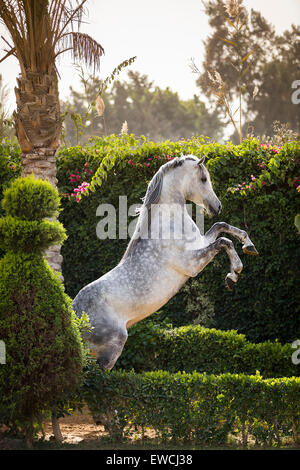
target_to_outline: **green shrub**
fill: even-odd
[[[43,419],[44,413],[54,409],[56,404],[76,388],[82,367],[82,344],[79,332],[74,321],[71,300],[65,293],[58,275],[52,271],[43,256],[43,251],[51,243],[61,243],[66,237],[62,224],[40,220],[42,216],[51,215],[59,209],[59,199],[56,190],[48,183],[30,177],[16,179],[4,193],[3,206],[7,211],[7,216],[0,221],[1,247],[6,250],[6,254],[0,261],[0,337],[6,344],[6,364],[0,367],[0,424],[4,424],[12,430],[18,429],[26,434],[29,443],[38,424]],[[16,208],[15,202],[20,201],[21,195],[24,212],[30,219],[14,217],[23,215]],[[38,220],[31,220],[36,212]],[[24,192],[24,186],[29,190]]]
[[[299,366],[292,363],[292,355],[294,351],[290,344],[281,345],[277,342],[267,342],[255,344],[249,342],[244,335],[239,334],[235,331],[223,331],[190,325],[166,330],[165,325],[151,322],[147,319],[129,328],[129,336],[121,356],[114,367],[128,370],[133,369],[138,372],[162,369],[174,373],[181,371],[192,373],[193,371],[204,372],[209,374],[234,373],[255,374],[258,370],[263,377],[286,377],[299,375]]]
[[[9,141],[0,142],[0,201],[2,200],[3,194],[4,189],[8,186],[13,179],[17,178],[21,174],[20,159],[20,150],[19,146],[15,145]],[[0,217],[4,215],[4,211],[0,203]],[[5,253],[0,248],[0,259]]]
[[[189,324],[196,320],[204,326],[225,330],[237,330],[254,343],[277,339],[283,344],[300,337],[299,307],[300,303],[298,284],[300,243],[297,230],[294,224],[295,215],[300,212],[299,203],[300,199],[295,184],[299,176],[300,142],[292,142],[279,148],[263,146],[256,140],[246,140],[239,146],[215,144],[201,138],[186,141],[154,143],[124,135],[96,139],[84,148],[78,146],[61,150],[57,161],[60,192],[65,196],[62,201],[63,211],[59,218],[67,229],[68,239],[62,250],[66,292],[72,297],[85,285],[112,269],[120,260],[128,243],[128,239],[100,240],[96,237],[97,216],[95,211],[100,203],[109,203],[118,208],[120,195],[128,195],[128,205],[140,203],[150,180],[159,167],[171,157],[183,154],[206,155],[208,168],[212,177],[214,188],[223,205],[222,214],[213,221],[205,219],[206,230],[214,222],[223,220],[248,231],[260,254],[255,258],[243,255],[239,242],[233,241],[243,262],[244,269],[233,292],[228,292],[224,287],[224,279],[228,269],[228,257],[222,253],[196,278],[190,280],[168,304],[163,307],[162,316],[170,318],[174,326]],[[77,204],[73,189],[85,180],[88,184],[96,173],[101,187],[94,186],[88,197],[81,196],[81,200]],[[6,150],[2,160],[7,173],[10,160]],[[119,229],[117,212],[117,234]]]
[[[140,202],[145,193],[148,183],[161,164],[182,152],[206,155],[208,168],[211,174],[215,190],[223,205],[222,215],[213,221],[223,220],[248,231],[260,254],[255,258],[243,255],[239,242],[233,241],[244,264],[244,269],[233,292],[228,292],[224,287],[224,279],[228,269],[228,260],[226,254],[221,254],[195,279],[190,280],[163,309],[163,316],[169,317],[175,326],[190,323],[200,315],[196,305],[194,317],[191,303],[194,297],[192,293],[197,290],[209,311],[203,316],[204,325],[224,330],[234,329],[247,335],[248,339],[255,342],[277,339],[284,343],[300,337],[298,271],[300,246],[297,231],[294,225],[295,214],[299,212],[299,196],[294,185],[300,156],[299,142],[292,142],[279,149],[263,147],[255,140],[244,141],[240,146],[214,144],[200,139],[188,141],[159,143],[138,142],[131,136],[124,136],[124,145],[118,137],[110,136],[104,139],[97,139],[85,148],[77,147],[61,150],[58,162],[58,175],[61,191],[67,195],[83,180],[90,182],[93,175],[97,172],[101,187],[87,197],[82,197],[79,204],[72,196],[64,198],[61,219],[68,232],[69,238],[62,251],[64,257],[63,270],[67,292],[73,297],[83,286],[104,274],[119,262],[129,240],[97,240],[96,227],[99,220],[96,216],[97,205],[108,202],[118,208],[120,195],[128,195],[128,206]],[[207,218],[205,224],[206,229],[213,223]],[[114,163],[113,169],[105,172],[105,164],[109,167]],[[236,191],[240,183],[244,189]],[[117,210],[117,235],[118,231],[118,214]],[[251,175],[257,179],[253,183]]]
[[[165,371],[148,372],[140,374],[122,371],[113,371],[104,373],[92,362],[85,372],[84,384],[80,391],[81,396],[87,403],[94,416],[107,416],[110,421],[110,432],[112,437],[120,437],[138,433],[143,435],[148,427],[154,430],[156,437],[161,440],[193,441],[197,443],[226,443],[229,434],[240,434],[245,446],[250,436],[255,438],[257,444],[281,445],[283,438],[293,437],[296,442],[299,429],[300,407],[300,379],[296,377],[264,380],[260,375],[249,376],[241,374],[232,374],[210,375],[195,373],[184,373],[171,374]]]

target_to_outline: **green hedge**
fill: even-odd
[[[138,374],[132,372],[116,371],[102,373],[96,365],[92,364],[86,371],[83,385],[80,391],[81,398],[86,401],[94,417],[101,416],[102,422],[106,417],[111,436],[120,437],[132,434],[143,435],[149,426],[159,440],[193,441],[197,443],[223,443],[227,441],[229,434],[238,436],[245,446],[250,437],[255,439],[256,444],[281,445],[283,438],[293,438],[296,442],[299,429],[300,407],[300,379],[296,377],[264,380],[260,375],[249,376],[241,374],[210,375],[195,373],[183,373],[171,374],[165,371],[150,372]]]
[[[63,248],[64,263],[63,270],[67,292],[72,296],[83,286],[102,275],[118,263],[129,240],[97,240],[96,227],[100,219],[96,217],[96,208],[101,203],[109,203],[118,208],[119,195],[128,195],[128,206],[140,202],[145,193],[149,181],[160,165],[182,152],[207,156],[207,166],[211,174],[216,194],[220,197],[223,207],[221,216],[213,220],[206,220],[206,230],[214,221],[223,220],[248,231],[260,254],[255,258],[243,255],[239,242],[233,241],[244,263],[244,270],[233,292],[228,292],[224,286],[224,279],[228,270],[228,257],[222,253],[195,279],[191,280],[163,309],[163,314],[171,318],[175,326],[191,323],[193,319],[193,308],[187,306],[195,297],[195,292],[213,308],[214,313],[208,325],[203,318],[202,324],[224,330],[235,329],[244,334],[253,342],[279,339],[283,344],[300,337],[299,307],[300,303],[300,293],[298,288],[300,243],[294,223],[295,214],[299,212],[299,197],[295,185],[300,157],[300,145],[296,142],[285,144],[280,150],[261,146],[257,140],[249,140],[238,146],[213,144],[200,139],[188,141],[159,143],[138,142],[132,137],[124,136],[124,144],[116,137],[111,136],[106,139],[98,139],[85,148],[78,147],[62,150],[58,162],[60,187],[63,193],[70,193],[78,183],[71,182],[71,174],[79,175],[79,183],[92,177],[86,170],[97,171],[102,186],[78,203],[72,197],[64,199],[61,219],[70,236]],[[104,160],[110,169],[113,159],[115,167],[103,176]],[[256,178],[254,191],[245,187],[253,184],[251,175]],[[244,189],[240,191],[234,191],[239,183]],[[198,302],[194,301],[195,312]],[[111,143],[116,139],[115,148]],[[188,290],[193,284],[193,291]]]
[[[215,190],[223,205],[222,214],[213,220],[207,218],[205,224],[206,230],[216,221],[223,220],[248,231],[260,254],[255,258],[244,255],[238,242],[233,240],[245,266],[233,293],[224,288],[224,279],[228,271],[228,259],[225,253],[219,254],[211,264],[196,278],[191,279],[163,309],[162,317],[168,316],[175,326],[189,324],[198,316],[203,326],[226,330],[236,329],[254,343],[277,339],[282,343],[290,342],[300,337],[300,292],[298,288],[300,249],[299,237],[294,224],[295,215],[300,212],[299,195],[295,189],[299,175],[300,146],[298,142],[287,143],[281,148],[264,147],[256,140],[246,140],[239,146],[215,144],[201,138],[188,141],[155,143],[123,135],[96,139],[87,146],[62,149],[57,160],[60,192],[65,195],[62,202],[63,208],[60,219],[67,230],[68,239],[61,250],[64,258],[63,269],[66,291],[72,298],[85,285],[112,269],[120,261],[129,240],[99,240],[96,236],[96,226],[100,219],[95,215],[99,203],[108,203],[118,207],[120,195],[128,195],[128,205],[140,203],[150,180],[161,164],[180,154],[206,155]],[[79,203],[70,195],[76,186],[84,181],[90,182],[95,172],[102,186],[87,197],[82,197]],[[9,168],[12,157],[5,148],[0,160],[11,178],[15,172]],[[237,191],[239,183],[243,189]],[[251,175],[257,179],[253,183]]]
[[[205,372],[209,374],[234,373],[255,374],[258,370],[263,377],[286,377],[299,375],[299,365],[292,364],[292,355],[294,350],[290,344],[281,345],[277,342],[267,342],[255,344],[248,341],[244,335],[239,334],[235,331],[222,331],[214,329],[207,329],[200,326],[185,326],[166,330],[166,324],[160,325],[154,321],[148,319],[135,325],[129,329],[129,337],[122,353],[116,364],[116,368],[129,370],[133,369],[137,372],[156,370],[165,370],[173,373],[178,371],[193,372]]]

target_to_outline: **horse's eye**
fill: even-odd
[[[207,180],[207,178],[206,177],[202,177],[201,180],[204,184]]]

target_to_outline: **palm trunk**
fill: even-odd
[[[17,79],[18,87],[15,88],[17,106],[17,110],[14,114],[17,137],[21,148],[22,176],[27,176],[33,174],[38,178],[47,180],[55,187],[57,186],[56,169],[56,151],[58,147],[61,130],[61,121],[57,78],[55,70],[49,74],[26,71],[26,76],[22,75]],[[61,272],[62,260],[59,246],[49,247],[46,253],[46,257],[53,270]]]

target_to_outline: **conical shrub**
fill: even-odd
[[[57,192],[49,183],[30,177],[16,179],[9,189],[5,191],[2,205],[6,212],[6,217],[0,219],[0,246],[6,253],[0,261],[0,340],[4,341],[6,349],[6,363],[0,365],[0,424],[8,426],[8,428],[22,431],[30,441],[37,423],[41,421],[46,412],[54,408],[66,395],[74,390],[77,385],[82,367],[83,354],[82,343],[79,332],[75,324],[70,297],[66,295],[58,274],[51,270],[42,253],[51,245],[62,243],[66,237],[65,230],[59,222],[52,222],[43,218],[53,216],[59,209],[60,200]]]

